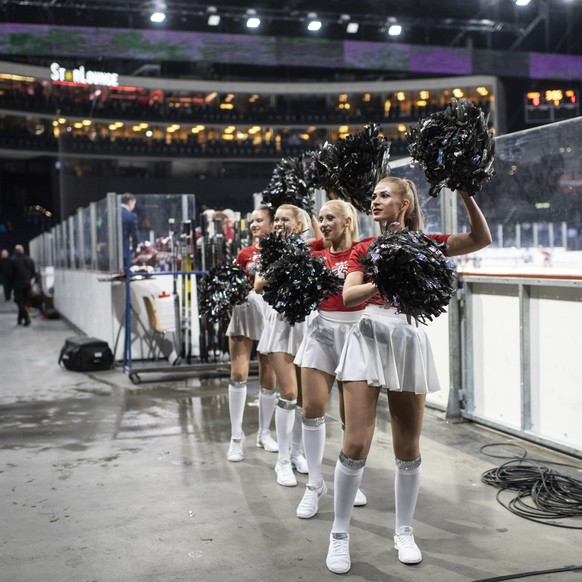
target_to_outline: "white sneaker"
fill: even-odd
[[[361,507],[367,505],[368,501],[366,495],[359,489],[358,488],[356,495],[353,505],[356,507]]]
[[[319,487],[310,485],[307,485],[304,495],[299,505],[298,505],[296,513],[298,518],[307,519],[316,515],[318,510],[319,499],[327,493],[327,488],[324,480]]]
[[[328,569],[332,572],[338,574],[343,574],[348,572],[351,568],[351,561],[349,551],[349,534],[342,532],[332,532],[330,535],[330,542],[326,562]]]
[[[398,557],[401,562],[405,564],[416,564],[421,562],[422,558],[421,552],[415,542],[413,534],[413,528],[408,526],[401,526],[394,536],[394,546],[398,553]]]
[[[277,453],[279,450],[278,444],[271,436],[269,431],[262,434],[257,432],[256,445],[258,448],[262,448],[268,452]]]
[[[227,455],[227,460],[231,462],[239,462],[244,459],[243,446],[245,438],[244,433],[241,438],[237,438],[231,437],[230,444]]]
[[[277,483],[283,486],[289,487],[293,487],[297,485],[297,481],[292,469],[291,462],[288,458],[281,461],[277,461],[275,467],[275,471],[277,474]]]
[[[302,453],[298,453],[291,456],[291,464],[294,469],[299,473],[304,474],[308,474],[308,468],[306,460]]]

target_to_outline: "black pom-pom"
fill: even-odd
[[[300,254],[308,254],[309,252],[305,240],[298,234],[293,233],[287,234],[276,232],[272,232],[262,239],[261,244],[261,255],[259,269],[260,273],[266,271],[269,266],[280,258],[284,253],[291,253],[295,255]]]
[[[299,157],[282,158],[275,168],[270,181],[267,187],[263,192],[262,204],[276,209],[283,204],[293,204],[305,210],[310,214],[312,214],[314,202],[311,189],[306,180],[305,172],[306,168],[303,158]]]
[[[376,285],[383,298],[396,306],[397,311],[411,316],[421,323],[425,323],[444,312],[454,293],[456,273],[455,265],[444,256],[437,243],[419,231],[411,231],[403,229],[396,232],[389,231],[380,236],[370,245],[367,255],[361,258],[361,263]]]
[[[308,185],[313,188],[320,188],[332,193],[335,190],[334,175],[334,169],[337,165],[336,148],[327,141],[317,150],[306,152],[306,165],[305,178]]]
[[[223,264],[212,269],[198,281],[198,302],[199,314],[210,322],[214,323],[227,322],[232,314],[232,308],[236,305],[242,304],[247,298],[252,286],[243,269],[239,265]]]
[[[264,298],[276,311],[282,314],[285,319],[291,326],[304,321],[309,314],[318,307],[327,295],[341,292],[342,282],[330,269],[326,267],[322,258],[309,255],[298,249],[294,252],[287,252],[268,268],[264,275],[266,279],[266,284],[264,288]]]
[[[412,158],[419,162],[425,173],[427,181],[431,184],[429,194],[435,198],[445,186],[453,190],[462,190],[473,196],[481,189],[482,183],[494,175],[493,165],[495,149],[493,133],[488,129],[488,119],[480,109],[467,100],[452,99],[451,103],[442,111],[434,113],[427,118],[420,120],[417,126],[405,135],[408,145],[408,150]]]
[[[340,198],[352,203],[355,208],[361,212],[371,213],[370,207],[374,188],[379,180],[389,175],[390,169],[388,162],[389,156],[390,143],[385,137],[380,136],[381,128],[376,124],[370,124],[361,131],[339,139],[334,146],[335,150],[335,163],[332,177],[335,194]]]

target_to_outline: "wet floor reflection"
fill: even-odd
[[[190,378],[174,382],[127,388],[115,386],[106,394],[101,386],[92,393],[90,389],[81,390],[71,397],[44,401],[40,400],[12,403],[0,407],[0,448],[32,447],[47,443],[70,450],[74,447],[80,450],[89,443],[103,440],[144,439],[182,434],[198,443],[211,442],[227,442],[230,437],[227,379],[217,378],[207,379]],[[254,400],[258,395],[258,381],[249,380],[248,417],[254,420],[257,415]]]

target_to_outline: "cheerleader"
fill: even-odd
[[[276,311],[272,310],[267,319],[257,349],[262,354],[268,354],[276,377],[280,393],[275,414],[276,433],[279,447],[278,458],[275,468],[278,484],[289,487],[297,486],[297,481],[292,469],[303,474],[307,474],[307,464],[301,449],[302,434],[301,411],[301,391],[299,369],[293,362],[294,358],[303,339],[306,325],[303,321],[292,326]],[[275,230],[287,233],[307,233],[310,226],[310,219],[308,213],[293,204],[283,204],[277,208],[275,215]],[[255,288],[258,292],[262,291],[265,281],[260,275],[255,278]]]
[[[229,390],[229,408],[231,424],[231,439],[226,459],[232,462],[242,461],[244,457],[243,446],[245,438],[242,426],[247,394],[247,383],[251,354],[254,342],[260,339],[267,313],[271,310],[262,297],[253,290],[245,303],[234,307],[232,317],[226,332],[228,338],[231,367]],[[270,436],[270,426],[276,401],[275,386],[275,374],[267,356],[258,354],[260,391],[259,396],[259,427],[256,438],[256,446],[274,453],[278,451],[278,443]],[[250,228],[254,244],[239,251],[236,261],[245,271],[253,285],[258,264],[260,257],[260,240],[271,233],[274,225],[271,210],[267,207],[258,207],[251,215]]]
[[[350,256],[343,296],[346,307],[368,303],[360,320],[349,332],[336,372],[338,381],[343,381],[346,424],[345,440],[335,468],[334,487],[334,517],[326,563],[329,570],[337,574],[349,572],[351,565],[349,546],[349,526],[354,498],[359,486],[374,432],[377,403],[380,389],[387,389],[395,464],[395,524],[394,545],[400,561],[406,564],[418,564],[423,558],[414,540],[412,522],[420,485],[421,458],[419,445],[426,394],[440,388],[430,344],[425,330],[383,301],[376,287],[365,274],[358,259],[368,251],[371,239],[357,245]],[[422,219],[415,186],[411,181],[389,176],[376,185],[371,205],[374,221],[388,225],[395,222],[412,230],[422,229]],[[474,200],[464,192],[459,192],[467,212],[471,230],[461,234],[430,236],[438,242],[446,242],[445,255],[452,256],[478,251],[491,243],[491,235],[485,218]]]
[[[328,492],[321,470],[326,436],[325,414],[328,406],[329,397],[335,378],[335,372],[347,332],[360,318],[364,305],[345,308],[342,295],[330,295],[322,302],[315,317],[309,321],[304,340],[295,359],[295,364],[301,367],[301,381],[303,396],[303,441],[309,477],[305,492],[296,512],[298,518],[307,519],[316,515],[320,498]],[[358,226],[356,209],[350,204],[341,200],[332,200],[323,205],[319,214],[320,228],[325,241],[330,245],[322,251],[313,251],[314,256],[322,257],[327,267],[331,269],[339,279],[345,280],[349,256],[353,247],[358,242]],[[367,502],[365,495],[358,489],[354,505],[363,507]],[[340,419],[344,422],[342,387],[340,382],[339,386],[340,406]]]

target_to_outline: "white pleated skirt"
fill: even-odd
[[[271,311],[266,319],[264,328],[256,350],[260,353],[267,354],[275,352],[282,352],[295,356],[300,346],[304,336],[306,327],[306,322],[297,323],[291,327],[284,317],[273,309]]]
[[[344,344],[349,331],[361,318],[363,311],[343,312],[321,310],[309,321],[304,338],[293,363],[301,367],[316,369],[331,375],[335,375],[335,371],[338,365]]]
[[[234,306],[230,322],[226,332],[226,336],[241,336],[250,338],[258,341],[262,335],[267,315],[273,309],[264,301],[263,296],[251,290],[246,301],[239,305]]]
[[[344,345],[336,372],[337,381],[365,381],[371,386],[387,390],[411,392],[423,394],[440,390],[440,384],[430,343],[423,324],[417,326],[414,320],[409,324],[405,315],[396,313],[394,309],[369,304],[365,309],[361,319],[349,332]]]

